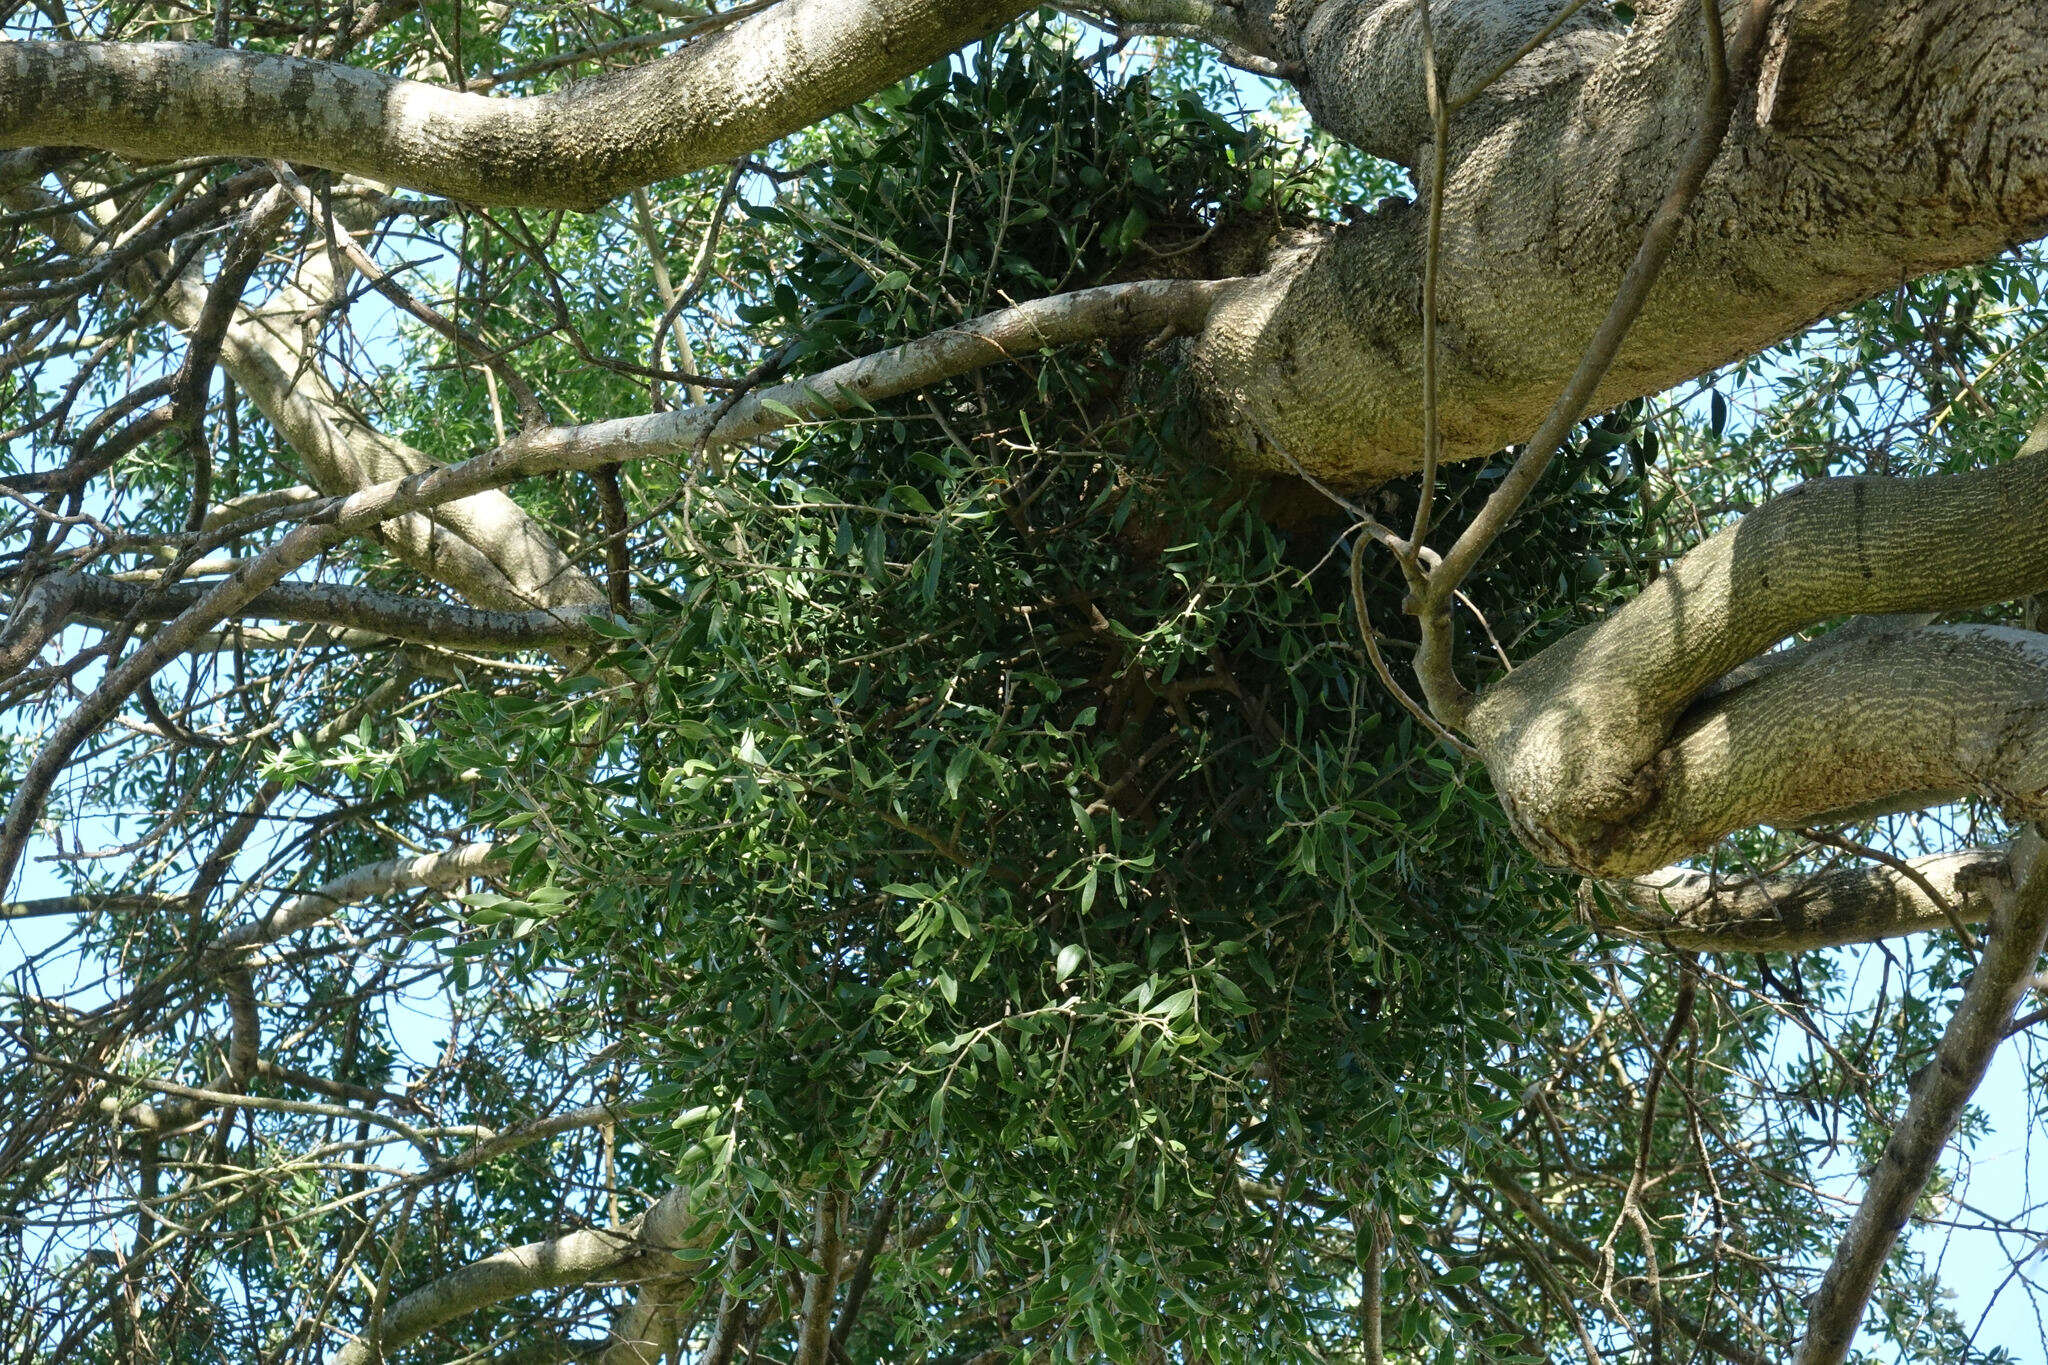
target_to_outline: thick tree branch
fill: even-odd
[[[1548,859],[1598,875],[1627,876],[1658,868],[1750,823],[1823,823],[1832,812],[1923,805],[1937,796],[1973,792],[1995,797],[2029,820],[2048,797],[2048,737],[2035,733],[2048,691],[2048,637],[1990,627],[1884,628],[1797,651],[1781,666],[1744,668],[1754,656],[1791,632],[1843,614],[1965,611],[2048,587],[2048,533],[2033,510],[2048,493],[2048,426],[2041,427],[2012,461],[1983,470],[1917,479],[1848,478],[1801,485],[1694,549],[1626,606],[1542,653],[1490,687],[1472,708],[1468,725],[1520,834]],[[1722,687],[1716,682],[1741,667],[1745,677]]]
[[[638,1285],[631,1301],[615,1312],[608,1346],[598,1358],[600,1365],[657,1365],[669,1358],[677,1343],[675,1308],[678,1295],[674,1284],[654,1281]]]
[[[1592,411],[1668,387],[1775,342],[1819,318],[1925,271],[1983,259],[2048,227],[2048,11],[2038,5],[1957,0],[1782,0],[1763,48],[1758,79],[1738,91],[1728,136],[1626,341],[1587,404]],[[1646,5],[1624,33],[1601,6],[1584,6],[1478,98],[1469,91],[1552,21],[1551,0],[1433,0],[1430,10],[1441,77],[1455,104],[1447,150],[1438,307],[1440,424],[1445,460],[1483,456],[1530,437],[1593,337],[1696,124],[1708,76],[1694,4]],[[1191,351],[1190,379],[1230,460],[1284,474],[1291,458],[1334,487],[1355,489],[1421,466],[1421,290],[1427,213],[1394,199],[1352,225],[1284,238],[1266,270],[1232,289]],[[1254,8],[1274,14],[1270,45],[1300,69],[1303,98],[1323,129],[1411,167],[1427,197],[1430,131],[1416,6],[1408,0],[1303,0]],[[1736,29],[1741,5],[1723,0],[1727,28]]]
[[[1786,828],[1920,808],[1974,794],[1996,801],[2014,820],[2048,816],[2048,635],[1990,626],[1936,626],[1842,647],[1719,699],[1688,715],[1670,743],[1636,774],[1625,806],[1592,807],[1583,791],[1556,804],[1536,789],[1517,789],[1510,798],[1518,830],[1535,846],[1581,869],[1627,876],[1701,850],[1725,834],[1759,823]]]
[[[832,1309],[842,1268],[843,1215],[846,1199],[838,1190],[827,1189],[817,1192],[811,1256],[823,1269],[804,1276],[804,1289],[799,1314],[799,1332],[792,1365],[826,1365],[831,1338]]]
[[[1427,571],[1412,611],[1419,623],[1421,639],[1416,661],[1417,676],[1432,711],[1445,725],[1464,726],[1472,697],[1458,678],[1450,657],[1451,613],[1454,597],[1478,560],[1516,514],[1571,433],[1637,319],[1669,255],[1677,234],[1725,140],[1733,105],[1732,81],[1748,79],[1773,0],[1747,0],[1737,33],[1725,39],[1715,0],[1701,0],[1708,74],[1698,126],[1663,198],[1655,208],[1612,300],[1567,382],[1506,474],[1440,561]],[[1426,363],[1424,492],[1411,554],[1418,554],[1425,533],[1439,450],[1435,432],[1436,402],[1434,363]],[[1434,313],[1424,319],[1426,346],[1435,349]],[[1431,252],[1426,287],[1433,310],[1435,254]]]
[[[1298,74],[1298,68],[1280,59],[1274,45],[1272,26],[1246,13],[1247,6],[1237,0],[1088,0],[1060,7],[1114,29],[1120,39],[1141,36],[1161,36],[1190,39],[1211,44],[1228,63],[1267,77],[1288,79]]]
[[[35,41],[0,44],[0,147],[79,143],[149,160],[213,154],[280,159],[354,174],[476,203],[589,209],[637,186],[730,160],[824,118],[967,44],[1028,7],[1013,0],[787,0],[648,65],[579,81],[556,93],[518,99],[473,95],[334,63],[184,43],[100,44]]]

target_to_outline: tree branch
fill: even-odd
[[[331,917],[341,907],[377,897],[420,888],[446,888],[500,869],[505,859],[500,847],[486,841],[461,845],[445,853],[396,858],[356,868],[282,904],[269,913],[221,935],[207,951],[206,963],[231,964],[246,950],[275,942]]]
[[[1597,931],[1644,939],[1684,951],[1753,952],[1803,952],[1942,929],[1950,925],[1941,905],[1926,893],[1933,887],[1966,925],[1987,921],[2011,896],[2012,878],[2009,850],[1998,848],[1936,855],[1911,861],[1917,880],[1894,867],[1862,865],[1776,878],[1725,878],[1694,869],[1673,867],[1622,882],[1584,882],[1577,901],[1582,915]]]
[[[1269,78],[1288,80],[1299,74],[1299,66],[1281,59],[1270,28],[1247,15],[1242,4],[1229,0],[1087,0],[1060,8],[1114,30],[1119,39],[1137,36],[1159,36],[1189,39],[1211,45],[1227,63]]]
[[[845,1198],[838,1190],[827,1188],[817,1192],[814,1233],[811,1248],[812,1258],[822,1267],[818,1273],[806,1273],[800,1312],[799,1330],[793,1365],[826,1365],[831,1340],[832,1309],[842,1268],[842,1220]]]
[[[43,747],[23,772],[0,830],[0,889],[9,884],[55,779],[85,739],[112,718],[133,691],[206,633],[323,551],[399,516],[423,511],[536,474],[713,450],[751,440],[796,422],[823,420],[990,365],[1063,344],[1120,337],[1151,337],[1198,328],[1225,281],[1181,280],[1103,286],[1017,305],[798,381],[775,385],[711,407],[528,432],[495,450],[455,465],[440,466],[315,506],[308,519],[259,555],[247,560],[117,666],[77,708],[51,728]]]
[[[1584,406],[1589,412],[1666,388],[1757,350],[1913,275],[1984,259],[2048,229],[2048,9],[1965,0],[1783,0],[1753,83],[1737,83],[1729,131],[1635,324]],[[1563,4],[1435,0],[1430,7],[1443,87],[1454,95],[1442,188],[1438,384],[1444,461],[1484,457],[1531,438],[1597,331],[1698,120],[1708,74],[1696,3],[1644,5],[1625,31],[1603,5],[1585,5],[1524,56]],[[1287,473],[1287,457],[1343,492],[1415,472],[1422,464],[1420,300],[1428,216],[1421,205],[1393,197],[1346,225],[1280,237],[1265,267],[1221,304],[1190,351],[1190,380],[1225,456],[1243,467]],[[1417,171],[1417,191],[1430,196],[1431,122],[1421,72],[1418,7],[1410,0],[1323,0],[1278,35],[1281,57],[1301,65],[1300,95],[1322,130]],[[1961,145],[1992,172],[1958,180],[1950,149]],[[1465,99],[1480,81],[1520,57],[1482,97]],[[1733,30],[1739,6],[1721,0]]]
[[[1744,667],[1755,656],[1791,632],[1843,614],[1959,612],[2022,596],[2048,585],[2048,530],[2026,510],[2048,496],[2048,423],[2009,462],[1986,469],[1914,479],[1842,478],[1800,485],[1693,549],[1620,610],[1547,649],[1489,687],[1472,708],[1468,726],[1521,837],[1548,859],[1600,876],[1632,876],[1701,850],[1723,834],[1755,823],[1821,824],[1845,809],[1910,809],[1946,795],[1985,793],[2028,820],[2048,798],[2048,735],[2035,734],[2048,688],[2048,636],[1987,626],[1878,627]],[[1741,668],[1744,676],[1726,687],[1716,681]]]
[[[1594,1276],[1603,1270],[1600,1252],[1580,1239],[1549,1213],[1541,1201],[1508,1170],[1491,1167],[1483,1173],[1487,1183],[1517,1209],[1539,1235]],[[1618,1286],[1624,1295],[1641,1307],[1660,1315],[1700,1346],[1734,1365],[1766,1365],[1766,1356],[1662,1300],[1650,1285],[1639,1279],[1629,1279]]]
[[[260,307],[238,306],[222,339],[221,365],[296,453],[311,480],[330,496],[437,466],[429,456],[368,426],[335,389],[315,357],[314,336],[298,326],[298,318],[321,316],[346,283],[327,251],[310,252],[288,284]],[[544,528],[502,493],[491,490],[439,510],[434,518],[407,518],[380,528],[378,534],[403,561],[482,607],[515,609],[604,602],[604,594],[567,560]],[[122,274],[129,292],[175,325],[192,332],[199,328],[208,294],[195,269],[160,286],[154,272],[171,269],[171,261],[158,259]],[[79,258],[104,255],[106,248],[73,214],[60,213],[50,219],[51,232]],[[43,211],[57,206],[55,199],[32,186],[10,194],[10,200]]]
[[[257,595],[235,614],[240,617],[355,628],[394,638],[462,649],[517,650],[595,643],[602,638],[589,628],[590,619],[609,614],[604,607],[583,606],[525,611],[492,611],[352,585],[282,582]],[[6,676],[6,665],[26,650],[29,622],[48,639],[66,622],[78,619],[168,621],[189,610],[205,596],[208,584],[188,581],[165,585],[127,581],[79,573],[61,573],[40,578],[29,590],[14,623],[0,637],[0,677]]]
[[[1994,920],[1987,949],[1971,975],[1929,1067],[1922,1073],[1906,1112],[1888,1142],[1862,1200],[1810,1305],[1807,1331],[1795,1365],[1841,1365],[1860,1324],[1874,1282],[1982,1078],[2023,994],[2028,988],[2048,935],[2048,869],[2030,856],[2039,841],[2028,840],[2027,869],[2013,898]]]
[[[181,43],[104,44],[37,41],[0,44],[0,147],[82,144],[146,160],[217,154],[309,164],[475,203],[591,209],[632,188],[732,159],[809,125],[940,59],[1028,7],[1013,0],[786,0],[654,63],[573,83],[559,92],[517,99],[468,94],[335,63]]]
[[[330,1365],[370,1365],[386,1352],[456,1318],[523,1294],[604,1280],[627,1280],[660,1273],[672,1262],[671,1253],[689,1247],[685,1235],[697,1218],[689,1189],[670,1191],[642,1216],[619,1228],[587,1229],[500,1252],[457,1269],[386,1307],[377,1337],[355,1336],[330,1358]]]
[[[1732,39],[1724,43],[1717,0],[1698,0],[1706,37],[1708,81],[1698,126],[1623,275],[1616,293],[1570,376],[1513,464],[1440,562],[1429,571],[1414,610],[1422,634],[1415,670],[1432,711],[1445,724],[1464,726],[1472,698],[1454,671],[1450,655],[1452,599],[1479,559],[1521,507],[1585,411],[1648,300],[1688,214],[1724,144],[1734,106],[1734,81],[1748,77],[1764,36],[1774,0],[1744,0],[1742,23]],[[1436,449],[1425,449],[1425,479],[1433,478]],[[1431,387],[1428,419],[1434,436],[1436,394]],[[1416,523],[1418,547],[1428,508],[1426,501]]]

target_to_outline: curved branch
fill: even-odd
[[[2048,689],[2048,637],[1978,626],[1880,630],[1838,643],[1826,639],[1720,688],[1721,679],[1791,632],[1841,614],[1965,611],[2048,587],[2048,529],[2034,511],[2048,499],[2048,423],[2008,463],[1986,469],[1917,479],[1839,478],[1799,486],[1694,549],[1626,606],[1541,653],[1487,690],[1473,706],[1468,725],[1522,838],[1551,860],[1598,875],[1623,876],[1654,869],[1751,823],[1816,823],[1830,812],[1962,792],[1989,794],[2030,819],[2048,784],[2038,727]]]
[[[595,1282],[645,1278],[670,1268],[673,1253],[691,1247],[687,1235],[698,1218],[691,1190],[678,1189],[666,1195],[643,1215],[619,1228],[583,1230],[501,1252],[459,1268],[387,1307],[377,1337],[355,1336],[331,1357],[330,1365],[368,1365],[386,1352],[445,1323],[507,1299],[534,1292]]]
[[[1639,787],[1649,799],[1638,812],[1604,831],[1585,849],[1602,862],[1625,870],[1655,867],[1754,823],[1788,827],[1919,808],[1973,794],[1994,801],[2015,821],[2048,817],[2048,634],[1991,626],[1935,626],[1842,646],[1727,695],[1688,715],[1672,741],[1640,774]]]
[[[40,41],[0,44],[0,146],[76,143],[152,160],[216,154],[295,161],[476,203],[590,209],[632,188],[743,155],[832,114],[963,46],[1029,6],[1010,0],[788,0],[645,66],[579,81],[558,92],[518,99],[466,94],[336,63],[182,43],[95,44]]]

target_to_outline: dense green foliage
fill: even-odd
[[[993,372],[859,420],[807,431],[681,498],[651,529],[666,539],[666,604],[556,700],[467,698],[458,764],[480,772],[486,822],[525,829],[541,910],[491,903],[485,921],[539,914],[545,927],[510,942],[513,964],[575,963],[558,1008],[613,1023],[655,1084],[646,1102],[689,1123],[648,1140],[714,1188],[735,1229],[801,1225],[809,1190],[857,1183],[879,1163],[910,1168],[957,1210],[943,1256],[901,1267],[881,1329],[970,1349],[977,1336],[927,1306],[961,1301],[1074,1351],[1134,1352],[1172,1318],[1211,1353],[1238,1339],[1297,1340],[1343,1305],[1348,1248],[1332,1259],[1312,1224],[1285,1239],[1240,1182],[1301,1183],[1405,1211],[1488,1132],[1526,1081],[1495,1059],[1581,991],[1556,911],[1532,887],[1487,799],[1368,683],[1332,517],[1283,534],[1256,516],[1255,493],[1201,477],[1157,367],[1144,358],[1068,354]],[[1012,298],[1093,282],[1126,265],[1137,234],[1098,233],[1103,224],[1183,223],[1256,198],[1258,147],[1190,99],[1158,96],[1143,79],[1100,91],[1072,59],[1025,40],[963,74],[935,73],[871,119],[833,129],[805,153],[844,172],[752,213],[786,257],[743,320],[788,328],[799,373]],[[1573,528],[1516,572],[1584,591],[1597,524]],[[1018,1299],[989,1305],[972,1288],[991,1274]]]

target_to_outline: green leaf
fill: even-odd
[[[1063,1305],[1055,1301],[1031,1306],[1016,1314],[1010,1325],[1012,1331],[1018,1333],[1030,1332],[1054,1320],[1061,1313]]]
[[[957,750],[947,766],[944,779],[949,799],[958,799],[961,784],[970,769],[976,752],[971,748],[963,746]]]

